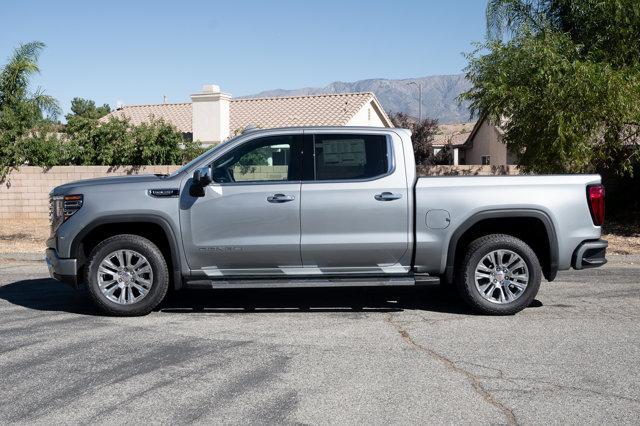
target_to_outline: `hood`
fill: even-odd
[[[67,194],[71,191],[75,191],[82,188],[108,185],[131,184],[140,184],[163,181],[165,177],[161,175],[146,174],[144,175],[135,175],[117,176],[80,180],[67,183],[56,187],[51,191],[51,195],[63,195]]]

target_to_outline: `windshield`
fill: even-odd
[[[209,156],[220,148],[227,143],[231,142],[237,138],[233,138],[225,142],[221,143],[206,151],[192,160],[175,171],[168,176],[173,177],[187,170],[208,156]]]

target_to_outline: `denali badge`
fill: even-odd
[[[203,247],[199,248],[199,251],[204,252],[234,252],[243,251],[247,250],[243,247],[237,246],[215,246],[211,247]]]
[[[150,195],[156,197],[175,197],[179,195],[179,189],[150,189],[149,192]]]

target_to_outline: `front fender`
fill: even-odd
[[[179,240],[176,236],[177,232],[171,225],[170,221],[160,215],[151,213],[143,214],[115,214],[103,216],[94,219],[85,226],[75,236],[69,246],[69,256],[73,258],[79,259],[78,268],[82,267],[83,263],[81,247],[84,240],[91,232],[104,225],[119,224],[117,223],[128,224],[142,224],[147,223],[157,225],[163,230],[169,245],[174,282],[174,287],[177,289],[181,287],[182,281],[182,276],[188,272],[182,270],[186,265]]]

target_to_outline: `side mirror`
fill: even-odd
[[[205,187],[212,183],[213,179],[212,180],[211,167],[204,167],[194,171],[193,178],[193,182],[201,187]]]

